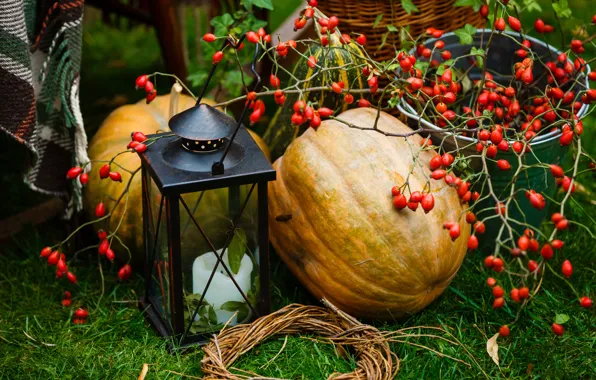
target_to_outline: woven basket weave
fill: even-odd
[[[411,35],[415,37],[423,33],[427,28],[432,27],[446,31],[451,31],[461,28],[467,23],[477,27],[484,26],[484,19],[470,7],[454,7],[455,0],[412,0],[420,12],[408,15],[403,8],[399,0],[358,0],[354,1],[338,0],[319,0],[318,8],[328,16],[335,15],[340,18],[340,29],[344,32],[352,32],[366,34],[367,42],[365,48],[371,57],[379,61],[390,60],[395,57],[394,44],[398,48],[400,47],[399,38],[396,33],[392,33],[387,39],[386,44],[380,49],[383,34],[387,32],[386,25],[393,25],[399,27],[409,26]],[[371,28],[379,14],[384,14],[376,28]]]

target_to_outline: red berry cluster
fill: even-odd
[[[141,75],[136,79],[135,83],[135,87],[138,89],[144,89],[146,93],[146,103],[148,104],[152,102],[156,97],[157,96],[157,92],[155,88],[153,83],[149,80],[149,76],[147,75]]]

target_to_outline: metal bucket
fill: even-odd
[[[510,150],[509,152],[499,152],[497,157],[508,161],[511,165],[511,169],[507,171],[500,170],[493,161],[486,161],[494,192],[500,200],[509,196],[511,182],[516,182],[516,189],[532,189],[544,195],[547,200],[547,205],[541,212],[531,206],[523,191],[518,191],[514,197],[517,204],[512,201],[507,213],[511,218],[520,221],[526,225],[512,224],[517,233],[521,233],[527,226],[538,228],[545,217],[549,204],[548,198],[552,198],[556,190],[555,181],[547,166],[528,169],[521,172],[518,178],[511,178],[518,166],[518,156]],[[472,137],[458,136],[447,134],[439,127],[424,119],[408,104],[403,99],[398,105],[399,111],[408,117],[408,123],[414,130],[420,127],[442,131],[430,134],[435,145],[443,145],[444,149],[452,151],[457,149],[466,155],[477,155],[476,148],[477,139]],[[532,165],[541,162],[547,164],[562,162],[569,148],[559,145],[560,130],[537,136],[530,145],[532,153],[523,155],[522,162],[526,165]],[[487,68],[493,72],[511,75],[511,68],[519,59],[514,53],[520,47],[513,40],[501,34],[494,34],[486,62]],[[472,45],[461,45],[457,36],[450,32],[439,39],[445,42],[445,49],[450,51],[453,57],[469,54],[472,46],[479,48],[485,48],[491,29],[479,29],[474,36]],[[553,60],[559,55],[559,51],[532,37],[525,36],[532,44],[532,50],[544,59]],[[487,232],[481,241],[493,243],[502,224],[500,218],[493,218],[485,222]],[[488,209],[477,216],[481,218],[495,215],[495,203],[493,199],[487,199],[477,204],[476,211]],[[572,90],[578,91],[589,87],[587,75],[591,71],[589,65],[578,79],[582,86],[576,83]],[[482,72],[481,68],[473,68],[469,75],[471,80],[481,79]],[[468,69],[470,63],[460,59],[454,67],[464,70]],[[470,163],[475,172],[481,170],[481,163],[478,159]],[[539,78],[545,69],[537,65],[534,70],[535,77]],[[588,106],[584,104],[576,115],[580,118],[587,112]],[[503,76],[493,75],[496,82],[506,84],[507,80]],[[431,49],[437,39],[429,39],[423,44]],[[510,36],[519,40],[519,34],[504,32]],[[541,88],[547,87],[546,77],[542,83],[538,82]],[[439,53],[435,52],[433,59],[439,59]]]

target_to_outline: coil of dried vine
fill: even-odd
[[[399,360],[395,354],[391,352],[387,336],[374,327],[362,323],[323,300],[327,307],[309,306],[291,304],[269,315],[260,318],[251,324],[238,325],[224,330],[210,341],[204,348],[205,355],[201,363],[201,369],[207,379],[223,379],[236,380],[259,377],[255,374],[247,375],[233,374],[229,369],[238,358],[267,339],[275,335],[313,334],[334,344],[339,352],[345,352],[345,348],[350,348],[357,358],[357,367],[352,373],[333,374],[328,378],[339,379],[393,379],[399,368]]]

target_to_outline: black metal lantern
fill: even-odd
[[[200,342],[226,325],[234,325],[268,313],[270,308],[268,223],[267,214],[267,182],[275,179],[274,169],[241,122],[246,112],[246,107],[238,121],[208,105],[200,103],[200,98],[194,107],[173,117],[168,124],[174,135],[153,135],[148,138],[163,136],[151,143],[146,152],[141,154],[143,183],[143,220],[146,257],[145,270],[146,292],[141,302],[151,322],[164,337],[175,337],[174,342],[181,346]]]

